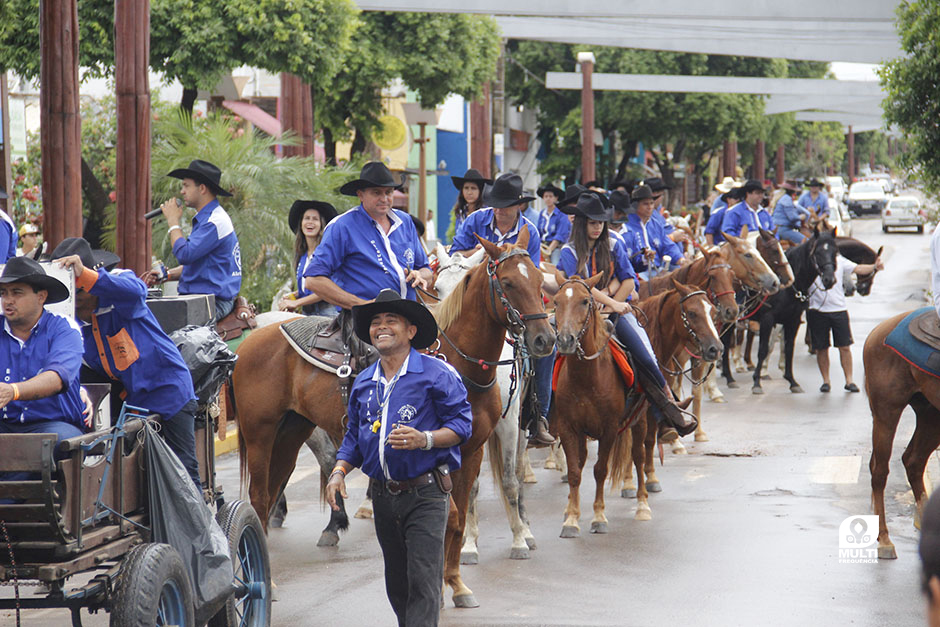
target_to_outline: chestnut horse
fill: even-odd
[[[916,426],[912,437],[902,456],[908,479],[916,501],[915,526],[919,528],[927,496],[924,484],[924,474],[929,455],[940,446],[940,380],[917,369],[884,344],[884,340],[903,318],[912,312],[906,312],[892,317],[876,326],[867,337],[863,350],[863,360],[865,372],[865,386],[873,419],[872,440],[873,448],[870,463],[873,508],[879,518],[878,557],[882,559],[897,559],[896,549],[890,539],[886,521],[884,497],[893,442],[901,414],[909,404],[916,413]]]

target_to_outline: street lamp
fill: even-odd
[[[419,144],[419,194],[418,217],[422,224],[426,224],[427,220],[426,191],[426,144],[429,140],[426,136],[426,125],[431,124],[437,125],[440,113],[435,109],[423,109],[419,103],[401,103],[409,127],[416,124],[419,128],[419,138],[413,141]]]

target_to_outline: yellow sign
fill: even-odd
[[[384,115],[379,118],[381,125],[381,129],[375,134],[374,139],[375,144],[380,148],[387,151],[392,151],[397,149],[403,145],[407,136],[407,129],[404,123],[397,117],[390,115]]]

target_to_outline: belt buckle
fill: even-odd
[[[385,483],[387,492],[391,495],[394,496],[400,495],[402,491],[400,482],[392,480],[389,480]]]

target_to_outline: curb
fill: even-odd
[[[215,436],[214,449],[214,453],[216,457],[229,453],[236,450],[238,446],[237,437],[237,427],[229,427],[226,432],[226,440],[220,440],[217,435]],[[940,465],[938,465],[938,477],[940,477]]]

